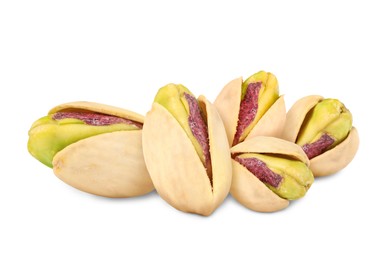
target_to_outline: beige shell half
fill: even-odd
[[[312,96],[307,96],[300,99],[294,103],[287,113],[285,127],[282,136],[282,138],[291,142],[295,143],[301,127],[307,114],[311,109],[323,99],[323,97],[318,95],[310,95]]]
[[[359,143],[359,136],[356,128],[353,126],[347,138],[342,142],[333,148],[320,155],[315,157],[310,160],[310,168],[315,177],[331,175],[346,167],[353,159],[358,149]],[[283,134],[283,138],[288,141],[295,142],[298,136],[301,127],[307,114],[316,104],[323,100],[323,96],[313,95],[304,97],[295,102],[288,112],[285,127]]]
[[[214,102],[215,107],[216,107],[225,127],[230,147],[232,146],[233,141],[237,126],[240,108],[241,98],[242,77],[230,81],[221,91]],[[283,95],[279,97],[279,98],[262,117],[247,136],[245,140],[258,136],[266,136],[281,137],[286,119],[286,109]]]
[[[120,131],[98,135],[81,140],[68,146],[56,154],[53,160],[53,170],[56,176],[66,183],[80,190],[97,195],[108,197],[130,197],[142,195],[152,191],[154,188],[144,162],[142,150],[142,130],[133,130],[131,131]]]
[[[50,110],[49,113],[50,115],[59,111],[76,110],[86,110],[115,116],[135,121],[136,122],[143,123],[145,117],[132,111],[117,107],[93,102],[81,101],[77,101],[75,102],[71,102],[62,104],[55,107]]]
[[[233,159],[232,158],[233,170],[233,175],[231,188],[230,192],[235,199],[243,205],[252,210],[262,212],[272,212],[284,209],[289,205],[289,201],[280,197],[272,191],[262,182],[242,165]],[[240,143],[233,147],[231,149],[232,154],[249,153],[272,154],[286,155],[286,156],[294,158],[303,162],[307,165],[309,165],[309,161],[306,155],[300,147],[293,143],[274,137],[258,136]]]
[[[174,117],[161,105],[154,103],[151,110],[147,114],[145,120],[142,139],[143,143],[144,156],[146,164],[154,185],[160,196],[171,205],[180,211],[195,213],[207,216],[211,214],[223,201],[229,193],[232,175],[231,168],[229,147],[225,131],[221,120],[214,106],[201,95],[198,100],[202,106],[206,108],[209,139],[212,169],[212,186],[204,167],[192,143],[185,132]]]

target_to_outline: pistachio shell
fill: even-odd
[[[55,154],[69,145],[75,142],[92,136],[110,132],[129,130],[138,130],[142,128],[143,116],[127,110],[103,104],[88,102],[70,102],[55,107],[49,111],[48,115],[36,120],[32,125],[29,131],[29,139],[27,145],[28,150],[32,156],[47,166],[52,168],[52,161]],[[86,112],[99,113],[116,116],[122,118],[131,120],[134,124],[118,124],[102,125],[98,126],[85,123],[81,123],[79,119],[66,118],[59,120],[53,118],[54,114],[58,112]]]
[[[242,77],[233,80],[228,83],[221,91],[214,102],[214,104],[224,124],[229,144],[230,148],[232,145],[237,126],[239,114],[241,98],[241,88],[243,81]]]
[[[310,167],[315,177],[324,176],[333,174],[346,167],[353,159],[358,149],[359,141],[358,133],[355,127],[352,128],[346,139],[339,144],[322,154],[315,157],[310,160]],[[287,115],[285,127],[282,137],[284,139],[292,142],[296,142],[300,129],[307,115],[314,106],[324,99],[322,96],[314,95],[308,96],[302,98],[295,103],[288,112]]]
[[[281,210],[289,205],[289,201],[280,197],[272,191],[252,173],[239,163],[232,159],[233,169],[233,175],[232,184],[230,192],[235,199],[245,206],[253,210],[263,212],[269,212]],[[238,144],[230,149],[232,154],[249,153],[272,154],[284,155],[303,162],[307,165],[309,165],[309,160],[306,155],[300,147],[294,143],[281,139],[273,137],[257,136]]]
[[[80,190],[97,195],[108,197],[129,197],[143,195],[153,190],[153,185],[148,173],[143,159],[141,137],[142,130],[134,130],[132,131],[121,131],[102,134],[81,140],[68,146],[56,154],[53,160],[53,170],[56,176],[66,183]]]
[[[359,143],[359,138],[357,128],[353,127],[345,140],[336,146],[332,149],[310,160],[310,167],[315,177],[324,176],[328,175],[333,174],[346,167],[353,159],[358,149]]]
[[[66,110],[86,110],[106,114],[132,120],[140,123],[144,123],[144,117],[141,115],[131,111],[121,108],[99,103],[83,101],[78,101],[72,102],[62,104],[55,107],[50,110],[49,114],[57,113],[55,112]]]
[[[285,127],[282,136],[282,138],[291,142],[295,142],[298,135],[301,127],[308,112],[319,102],[324,98],[317,95],[310,95],[312,96],[307,96],[300,99],[293,105],[287,113]]]
[[[280,210],[285,208],[289,205],[289,201],[280,197],[268,188],[264,183],[260,181],[250,172],[243,166],[239,163],[232,159],[233,171],[233,175],[231,189],[230,191],[233,197],[239,202],[246,207],[255,211],[264,212],[271,212]]]
[[[232,146],[237,127],[240,109],[241,97],[242,77],[230,81],[222,90],[214,102],[214,104],[224,124],[230,147]],[[267,111],[257,123],[248,135],[245,140],[258,136],[268,136],[281,137],[286,119],[286,111],[284,98],[282,95]]]
[[[207,111],[207,119],[212,169],[212,185],[207,175],[206,170],[196,152],[192,143],[185,132],[174,117],[161,105],[154,103],[151,110],[147,114],[144,125],[142,138],[145,161],[154,185],[160,196],[171,205],[177,209],[182,211],[195,213],[207,216],[211,214],[223,201],[228,194],[231,182],[231,168],[229,148],[224,128],[220,118],[215,108],[202,95],[199,99],[200,103]]]

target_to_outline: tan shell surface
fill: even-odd
[[[307,165],[310,164],[309,160],[304,152],[299,145],[285,140],[273,137],[261,136],[257,136],[238,144],[230,149],[232,154],[247,153],[259,153],[276,154],[285,155],[294,158],[303,162]]]
[[[284,131],[282,135],[282,138],[291,142],[295,142],[298,136],[301,127],[308,112],[317,104],[324,98],[318,95],[310,95],[312,96],[307,96],[300,99],[294,103],[287,113],[286,117],[286,121]]]
[[[143,157],[141,137],[143,132],[137,129],[132,131],[121,131],[103,134],[87,138],[79,141],[68,146],[61,151],[57,153],[53,159],[53,170],[56,176],[66,183],[80,190],[97,195],[108,197],[131,197],[146,194],[154,189],[153,185],[146,168]]]
[[[231,148],[237,127],[240,108],[241,98],[241,91],[243,81],[242,77],[233,80],[226,85],[221,91],[214,102],[214,106],[215,106],[222,120],[225,127],[229,145]]]
[[[359,138],[357,128],[353,127],[345,140],[336,146],[332,149],[310,160],[310,167],[315,177],[331,175],[346,167],[353,159],[357,152],[359,144]]]
[[[185,132],[174,117],[161,105],[154,103],[151,110],[146,115],[143,131],[143,145],[145,161],[149,172],[155,187],[160,196],[172,206],[181,211],[195,213],[203,215],[210,215],[218,206],[228,194],[231,181],[230,154],[226,134],[223,129],[223,125],[214,107],[208,102],[205,103],[207,111],[207,120],[209,132],[211,159],[213,173],[213,188],[207,175],[206,170],[197,154],[193,145]]]
[[[267,111],[253,128],[246,138],[245,140],[258,136],[265,136],[282,137],[283,132],[286,120],[286,108],[284,98],[284,96],[280,96],[275,102]]]
[[[289,205],[289,201],[285,199],[281,198],[268,188],[264,183],[259,180],[250,172],[243,166],[239,163],[232,159],[233,171],[233,176],[231,188],[230,192],[235,199],[240,203],[246,207],[252,210],[260,212],[272,212],[280,210],[285,208]]]
[[[71,102],[62,104],[55,107],[50,110],[48,114],[52,114],[64,110],[86,110],[115,116],[135,121],[141,123],[144,121],[144,116],[141,115],[132,111],[117,107],[93,102],[81,101],[77,101],[75,102]]]

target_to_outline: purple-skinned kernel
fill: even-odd
[[[246,168],[253,174],[261,181],[273,187],[277,188],[281,182],[282,182],[283,178],[282,176],[274,172],[270,169],[267,166],[264,162],[256,158],[245,158],[235,157],[234,159]]]
[[[69,118],[76,119],[80,120],[89,125],[96,126],[104,126],[116,124],[124,124],[133,125],[141,129],[142,129],[142,124],[131,120],[115,116],[87,111],[70,111],[64,112],[60,111],[53,114],[52,119],[57,120],[67,119]]]
[[[210,145],[209,147],[208,129],[206,123],[202,117],[198,102],[193,96],[187,93],[183,93],[188,103],[189,107],[189,115],[188,119],[190,128],[192,133],[202,148],[203,153],[205,158],[205,166],[209,176],[211,178],[211,166]],[[210,182],[212,179],[210,178]]]
[[[262,83],[260,82],[252,82],[254,83],[249,83],[244,97],[240,104],[240,109],[238,118],[238,122],[233,142],[233,145],[238,144],[241,136],[247,127],[252,123],[256,116],[258,109],[258,99],[260,90]]]
[[[303,145],[302,148],[304,152],[305,152],[309,159],[311,159],[321,154],[327,150],[335,141],[331,136],[325,133],[316,141],[312,143]]]

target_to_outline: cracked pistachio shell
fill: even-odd
[[[276,194],[254,175],[238,162],[233,159],[231,159],[233,166],[233,175],[231,188],[230,192],[234,198],[246,207],[252,210],[262,212],[272,212],[284,209],[289,205],[289,200],[280,197]],[[309,161],[306,155],[298,145],[275,137],[258,136],[242,142],[231,148],[231,153],[234,154],[248,153],[271,154],[286,156],[302,162],[307,165],[309,165]]]
[[[179,210],[187,212],[208,216],[223,202],[229,192],[232,174],[231,169],[229,146],[224,128],[216,109],[204,96],[200,96],[198,100],[201,107],[205,112],[208,130],[212,170],[212,185],[205,168],[196,151],[190,139],[178,122],[167,109],[157,103],[153,103],[152,109],[146,114],[142,137],[144,156],[147,167],[156,190],[161,197],[172,206]]]
[[[154,189],[152,182],[146,168],[143,157],[142,146],[142,129],[124,130],[99,134],[82,139],[68,145],[54,155],[52,164],[55,175],[64,182],[80,190],[100,196],[111,197],[131,197],[146,194]],[[83,102],[72,102],[59,105],[49,111],[49,115],[61,111],[78,111],[83,110],[117,116],[123,118],[129,119],[136,122],[143,123],[144,119],[143,116],[128,110],[103,104],[81,101]]]
[[[331,175],[346,167],[353,159],[358,149],[359,143],[359,136],[356,128],[352,127],[348,135],[343,141],[327,151],[315,157],[310,160],[310,167],[315,177]],[[301,126],[302,126],[307,115],[311,109],[324,99],[322,96],[316,95],[310,95],[302,98],[295,102],[288,112],[286,119],[286,123],[282,138],[291,142],[295,142],[299,134]]]
[[[241,77],[233,80],[226,85],[219,94],[214,102],[215,107],[216,107],[225,127],[230,147],[232,146],[237,127],[239,115],[242,93],[243,78]],[[283,94],[273,104],[254,126],[250,131],[245,140],[258,136],[266,136],[281,137],[282,134],[286,116],[286,109]]]
[[[123,109],[102,104],[90,102],[72,102],[57,106],[49,111],[48,115],[40,118],[33,123],[28,133],[29,137],[27,147],[31,155],[47,166],[52,168],[52,161],[55,154],[74,142],[96,135],[105,133],[126,130],[139,130],[139,126],[118,123],[98,126],[86,124],[82,120],[70,118],[65,118],[56,120],[52,117],[58,112],[80,112],[97,113],[115,116],[120,118],[129,119],[136,123],[143,124],[143,117],[133,112]]]

